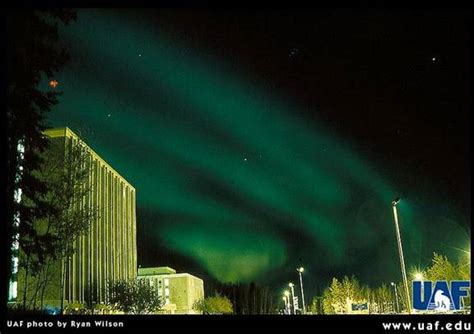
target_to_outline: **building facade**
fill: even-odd
[[[80,141],[86,149],[87,159],[91,166],[91,171],[88,177],[90,192],[78,201],[79,206],[97,209],[97,213],[90,225],[87,233],[77,238],[74,243],[74,253],[70,258],[58,260],[50,266],[49,271],[50,280],[46,289],[44,303],[49,306],[56,307],[61,305],[61,272],[65,273],[64,288],[63,293],[65,305],[69,303],[76,303],[92,305],[107,302],[107,286],[109,282],[124,279],[137,279],[136,221],[136,192],[134,187],[129,183],[113,168],[88,146],[83,143],[79,137],[68,128],[58,128],[44,131],[51,141],[51,149],[65,150],[75,142]],[[35,298],[33,295],[37,282],[31,278],[27,283],[28,299]],[[24,288],[21,270],[18,276],[18,295]]]
[[[148,280],[149,284],[157,289],[158,293],[164,300],[164,309],[166,313],[181,314],[198,314],[200,313],[192,308],[195,302],[204,298],[204,285],[203,280],[188,273],[178,273],[173,269],[169,267],[154,267],[150,268],[138,268],[138,278]]]

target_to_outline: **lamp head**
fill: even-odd
[[[298,269],[297,267],[297,271],[301,273],[305,272],[304,271],[304,268],[303,267],[299,267]]]
[[[399,197],[395,198],[392,202],[392,206],[396,206],[400,201],[401,199],[402,198]]]
[[[288,287],[294,287],[294,284],[292,283],[287,284],[290,286]]]
[[[416,272],[414,276],[415,276],[415,280],[420,281],[424,280],[423,279],[423,274],[420,272]]]

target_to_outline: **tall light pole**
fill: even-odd
[[[302,273],[304,272],[304,268],[302,267],[298,267],[297,270],[299,275],[300,283],[301,292],[302,302],[303,310],[303,314],[306,314],[306,309],[305,304],[304,293],[302,277]]]
[[[398,219],[397,206],[400,200],[400,198],[399,197],[392,201],[392,206],[396,231],[398,248],[399,252],[400,261],[402,276],[403,281],[406,295],[407,303],[407,311],[409,315],[411,312],[411,308],[410,297],[407,278],[404,258],[402,245],[401,241],[401,237]]]
[[[396,286],[397,285],[393,282],[391,282],[391,286],[393,286],[395,295],[396,307],[396,312],[398,313],[400,312],[399,309],[398,296]]]
[[[286,309],[284,310],[288,313],[286,314],[291,314],[290,299],[290,292],[287,290],[285,290],[284,293],[285,306]]]
[[[289,283],[289,285],[291,292],[291,299],[292,303],[291,303],[293,310],[293,314],[296,314],[295,298],[294,289],[294,285],[293,283]]]

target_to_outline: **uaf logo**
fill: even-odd
[[[461,300],[462,297],[466,297],[469,293],[470,281],[451,281],[451,285],[450,288],[446,281],[436,281],[433,288],[433,281],[413,281],[412,292],[413,290],[413,308],[417,310],[428,310],[440,312],[444,312],[456,310],[460,310],[463,306]]]

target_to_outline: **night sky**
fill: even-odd
[[[427,266],[434,250],[457,259],[469,244],[470,220],[468,16],[457,13],[418,12],[414,13],[285,11],[163,10],[79,10],[78,21],[62,31],[62,39],[70,50],[71,61],[56,77],[63,95],[47,121],[52,126],[67,126],[77,133],[137,189],[138,263],[143,266],[166,266],[223,282],[257,282],[279,287],[297,279],[296,266],[305,266],[305,286],[310,296],[335,276],[355,274],[363,283],[375,284],[401,280],[391,207],[393,197],[403,196],[399,208],[407,268]]]

